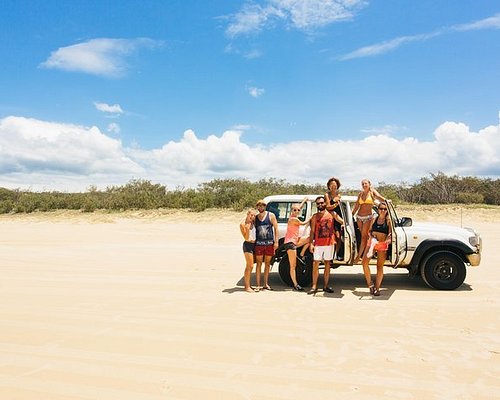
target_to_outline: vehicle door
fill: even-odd
[[[390,265],[395,266],[399,265],[406,255],[407,249],[407,239],[406,234],[403,227],[401,226],[400,221],[395,210],[394,206],[391,201],[387,201],[389,214],[392,222],[392,230],[391,235],[392,239],[390,259],[387,260],[386,265]]]
[[[341,216],[344,221],[344,224],[341,238],[343,241],[343,253],[340,260],[333,260],[334,264],[352,264],[356,256],[357,250],[357,246],[355,230],[355,223],[356,223],[353,219],[350,203],[347,201],[341,201],[340,204],[341,212]]]

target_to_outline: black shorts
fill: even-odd
[[[243,244],[243,252],[246,253],[250,253],[254,254],[255,247],[255,243],[253,242],[244,241]]]
[[[297,247],[294,243],[290,242],[288,242],[283,245],[283,250],[287,251],[288,250],[295,250]]]

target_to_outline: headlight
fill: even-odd
[[[472,245],[470,246],[479,247],[481,242],[480,235],[476,233],[474,229],[466,227],[465,229],[472,233],[474,235],[469,237],[469,243]]]
[[[469,242],[472,246],[477,247],[479,245],[480,241],[478,236],[473,236],[469,237]]]

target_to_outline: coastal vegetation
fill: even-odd
[[[244,179],[215,179],[201,184],[194,188],[177,187],[172,190],[163,185],[140,179],[132,180],[123,186],[110,186],[103,190],[91,187],[85,192],[70,193],[57,191],[37,192],[26,190],[0,188],[0,213],[29,213],[37,211],[70,210],[80,210],[87,213],[97,210],[119,211],[141,209],[147,210],[164,208],[187,209],[194,211],[202,211],[209,208],[221,208],[239,211],[254,206],[256,200],[271,194],[291,194],[324,193],[325,189],[324,184],[292,184],[282,179],[268,178],[254,182]],[[500,205],[500,180],[487,178],[451,176],[439,172],[422,178],[416,183],[387,184],[383,182],[376,184],[377,190],[397,204],[450,204],[454,203],[467,204]],[[342,194],[358,194],[359,188],[342,188]]]

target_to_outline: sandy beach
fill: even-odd
[[[200,399],[294,399],[317,398],[359,399],[500,399],[500,279],[496,259],[500,249],[500,208],[415,207],[399,207],[399,215],[477,228],[482,235],[484,248],[481,266],[468,268],[465,283],[454,292],[432,291],[419,279],[409,279],[406,271],[387,269],[381,298],[368,295],[360,265],[333,270],[333,294],[318,293],[315,297],[293,291],[281,282],[275,264],[271,277],[272,292],[245,293],[242,281],[244,263],[238,224],[244,213],[216,211],[193,213],[185,211],[133,212],[116,214],[64,212],[0,216],[1,275],[0,286],[0,399],[74,400],[79,399],[119,400]]]

